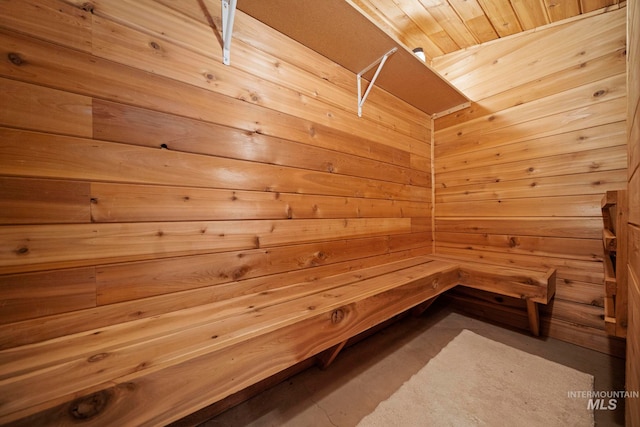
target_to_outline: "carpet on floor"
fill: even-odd
[[[417,373],[406,382],[390,397],[379,404],[375,410],[360,421],[358,427],[419,426],[507,426],[582,427],[594,425],[593,410],[588,408],[588,398],[575,396],[593,391],[593,376],[491,340],[464,329]]]

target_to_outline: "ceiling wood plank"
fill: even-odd
[[[398,24],[396,13],[389,13],[388,4],[384,2],[378,4],[377,0],[352,0],[355,5],[359,7],[381,27],[385,31],[398,41],[406,46],[411,48],[422,47],[427,57],[431,58],[439,56],[445,53],[436,43],[426,36],[418,40],[405,33],[402,26]]]
[[[596,10],[604,8],[619,3],[619,0],[580,0],[580,4],[582,13],[587,13]]]
[[[545,0],[545,4],[547,8],[548,14],[552,22],[560,21],[580,14],[580,7],[579,0]]]
[[[546,10],[540,0],[511,0],[511,3],[523,30],[527,30],[542,26],[550,23]]]
[[[522,31],[522,28],[514,11],[510,3],[503,0],[479,0],[479,2],[498,34],[503,37],[517,33]]]
[[[433,0],[419,0],[422,5],[438,22],[441,26],[460,48],[465,48],[479,43],[479,39],[475,37],[473,33],[467,28],[453,7],[447,1]]]
[[[448,0],[449,4],[453,7],[467,27],[481,43],[493,40],[498,38],[498,34],[494,28],[477,0]]]
[[[415,23],[417,27],[431,39],[441,48],[443,52],[448,53],[459,49],[460,47],[449,35],[440,24],[421,3],[413,1],[408,2],[406,1],[395,0],[395,4],[409,19]]]

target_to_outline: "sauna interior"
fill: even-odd
[[[429,305],[438,298],[467,313],[544,339],[553,338],[626,360],[626,389],[640,391],[640,7],[634,0],[527,1],[237,0],[4,0],[0,2],[0,425],[167,425],[312,358],[327,368],[350,339],[408,312],[429,317]],[[626,426],[640,426],[640,401],[626,403]],[[419,46],[425,54],[424,62],[412,51]]]

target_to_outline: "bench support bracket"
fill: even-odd
[[[321,369],[327,369],[347,343],[346,340],[336,345],[317,355],[317,363]]]
[[[424,301],[425,302],[419,304],[411,309],[411,313],[413,317],[418,317],[422,315],[435,301],[439,295]]]

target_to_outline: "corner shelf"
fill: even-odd
[[[603,223],[604,276],[605,298],[604,302],[605,318],[605,330],[609,335],[626,338],[628,317],[627,282],[627,234],[626,230],[628,218],[627,199],[627,193],[624,189],[615,191],[608,191],[604,196],[601,203]]]

